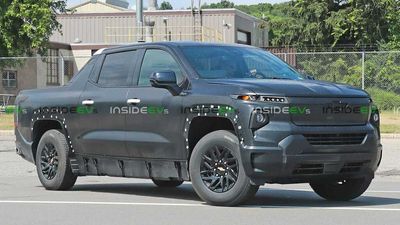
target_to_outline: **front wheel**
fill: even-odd
[[[201,199],[211,205],[232,206],[240,204],[244,202],[255,195],[259,187],[251,184],[250,180],[245,173],[240,156],[239,143],[238,138],[231,132],[223,130],[219,130],[208,134],[199,141],[195,147],[191,155],[189,168],[192,183],[194,189]]]
[[[70,165],[68,157],[69,148],[64,134],[57,130],[50,130],[45,132],[41,138],[38,145],[36,155],[36,165],[38,176],[42,184],[46,189],[51,190],[66,190],[72,188],[76,181],[77,176],[73,174]]]
[[[320,196],[328,200],[339,201],[348,201],[356,198],[362,195],[366,191],[370,184],[372,180],[371,178],[361,178],[357,179],[352,179],[344,180],[339,182],[317,183],[310,183],[310,185],[315,192]]]

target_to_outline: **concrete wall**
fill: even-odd
[[[92,52],[90,49],[84,49],[82,50],[73,50],[72,53],[74,58],[75,66],[75,73],[77,73],[89,60],[91,58]]]
[[[0,94],[12,94],[16,95],[19,91],[20,90],[28,89],[32,89],[36,88],[37,78],[36,74],[37,64],[37,59],[35,58],[30,58],[28,59],[24,59],[20,61],[21,63],[20,65],[11,67],[9,66],[3,67],[5,68],[0,69]],[[15,88],[7,88],[3,87],[2,82],[2,73],[4,70],[8,70],[17,71],[17,87]]]

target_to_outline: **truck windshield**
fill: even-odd
[[[266,51],[260,49],[247,47],[221,46],[185,46],[181,48],[185,56],[201,78],[206,79],[246,78],[249,79],[286,79],[295,80],[304,79],[301,75],[287,64],[272,54]]]

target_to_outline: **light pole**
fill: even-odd
[[[138,34],[139,34],[137,39],[139,39],[136,41],[143,41],[143,0],[136,0],[136,16],[137,26]]]
[[[163,20],[165,27],[165,41],[168,41],[168,18],[166,17],[164,17]]]

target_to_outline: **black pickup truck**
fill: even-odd
[[[303,75],[267,51],[249,46],[180,42],[160,43],[142,43],[101,50],[96,53],[77,75],[66,86],[37,90],[21,91],[16,99],[16,150],[19,155],[36,165],[39,178],[44,187],[51,190],[64,190],[72,188],[78,176],[85,175],[148,178],[161,187],[174,187],[190,180],[197,194],[209,204],[231,206],[240,204],[256,194],[259,186],[268,183],[309,183],[317,194],[328,200],[351,200],[361,195],[368,187],[380,162],[382,153],[379,128],[379,113],[368,94],[362,90],[344,85],[318,81]]]

